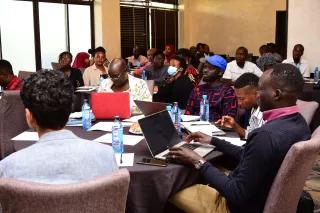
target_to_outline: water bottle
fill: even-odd
[[[207,97],[207,95],[203,95],[202,98],[200,105],[200,121],[209,121],[209,105]]]
[[[144,80],[147,80],[146,72],[145,68],[142,72],[141,78]]]
[[[124,149],[123,140],[123,126],[120,120],[119,116],[115,116],[115,118],[114,122],[112,126],[112,147],[115,153],[123,153]]]
[[[178,106],[178,103],[176,102],[174,102],[173,109],[172,109],[174,117],[174,125],[180,135],[181,129],[181,111]]]
[[[90,129],[92,124],[91,123],[91,109],[87,99],[85,99],[83,104],[82,107],[82,121],[83,129],[86,130]]]
[[[168,112],[173,123],[174,123],[174,117],[172,107],[171,105],[167,105],[166,108]]]
[[[318,67],[316,67],[314,73],[314,82],[318,82],[319,80],[319,71]]]

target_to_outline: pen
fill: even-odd
[[[122,158],[122,154],[121,152],[120,159],[120,164],[124,163],[123,162]]]
[[[191,124],[191,126],[198,126],[209,125],[211,124]]]

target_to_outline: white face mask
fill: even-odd
[[[177,72],[177,68],[172,66],[169,66],[168,71],[167,71],[170,76],[174,76]]]

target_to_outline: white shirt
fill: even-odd
[[[291,64],[297,67],[300,71],[303,76],[304,77],[305,77],[309,78],[310,76],[310,69],[309,65],[307,61],[301,58],[299,63],[297,64],[296,65],[293,59],[294,58],[287,58],[289,59],[285,59],[282,63],[286,63]]]
[[[135,106],[134,100],[151,101],[152,101],[152,95],[151,95],[147,85],[146,81],[143,80],[135,77],[129,74],[128,73],[129,85],[129,90],[126,92],[129,92],[130,96],[130,104],[131,112],[134,113],[140,113],[140,111],[136,105]],[[112,80],[109,78],[105,80],[107,81],[106,86],[106,87],[104,90],[107,92],[113,92],[113,90],[111,88],[113,84]]]
[[[260,127],[265,123],[263,119],[263,114],[260,110],[260,107],[256,107],[258,108],[252,108],[251,113],[251,115],[249,121],[249,125],[245,131],[245,139],[247,139],[249,133],[255,129]]]
[[[102,74],[101,70],[98,69],[94,63],[93,65],[85,69],[84,73],[83,74],[84,85],[87,86],[98,86],[100,83],[100,75]],[[106,72],[108,73],[108,69],[109,68],[105,67]]]
[[[259,77],[262,75],[262,71],[253,63],[248,61],[246,61],[243,68],[239,67],[236,62],[236,60],[231,61],[233,62],[228,63],[226,69],[222,78],[225,79],[231,79],[233,83],[239,77],[243,74],[249,72],[249,73],[253,73]]]

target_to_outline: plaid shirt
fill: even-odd
[[[217,87],[213,88],[206,84],[204,84],[194,88],[190,95],[186,109],[185,114],[190,115],[199,115],[200,111],[200,103],[202,99],[202,95],[207,95],[209,103],[209,117],[210,121],[216,121],[222,117],[222,116],[226,115],[234,117],[237,115],[237,101],[235,93],[232,87],[225,84],[223,84]]]
[[[22,81],[19,77],[15,76],[14,76],[7,86],[6,85],[5,90],[20,90],[22,85]]]

